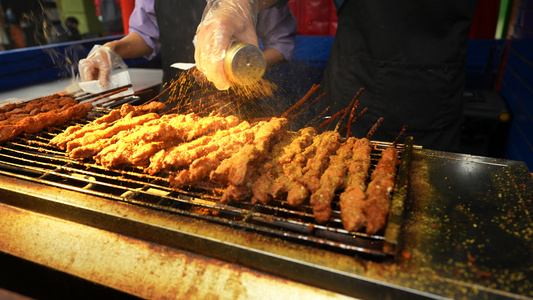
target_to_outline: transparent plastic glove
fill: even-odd
[[[109,85],[109,78],[112,70],[119,67],[123,69],[127,69],[127,66],[120,56],[110,48],[102,45],[95,45],[85,59],[81,59],[78,64],[80,76],[83,81],[98,80],[101,87],[106,89]]]
[[[220,90],[228,89],[230,86],[230,82],[224,70],[224,59],[228,48],[233,40],[249,43],[258,46],[258,40],[255,28],[257,16],[257,0],[208,0],[202,20],[197,29],[197,40],[195,52],[195,59],[197,68]]]

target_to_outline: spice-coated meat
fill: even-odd
[[[352,149],[356,140],[354,137],[350,137],[338,148],[335,155],[330,156],[330,161],[329,165],[320,178],[319,187],[310,197],[310,203],[313,209],[313,213],[317,222],[320,223],[324,223],[328,221],[332,212],[331,204],[336,191],[344,187],[347,170],[346,163],[352,156]]]
[[[293,158],[311,144],[314,136],[316,135],[316,130],[311,127],[307,127],[300,130],[295,134],[290,134],[274,146],[271,155],[272,159],[265,163],[259,170],[260,175],[252,186],[253,196],[252,201],[265,204],[273,198],[282,197],[291,191],[301,191],[302,189],[306,191],[302,184],[286,176],[283,169],[284,164],[290,164]],[[307,199],[307,194],[302,197]]]
[[[73,119],[83,118],[92,109],[92,105],[88,103],[78,104],[78,102],[72,98],[68,97],[63,97],[57,94],[22,103],[5,105],[0,108],[1,113],[0,120],[0,143],[4,143],[13,139],[22,133],[37,133],[47,128],[63,124]]]
[[[284,128],[287,123],[286,118],[274,118],[267,122],[260,122],[253,127],[257,129],[253,141],[245,145],[236,153],[227,159],[225,159],[215,171],[211,173],[210,178],[213,181],[222,184],[226,184],[231,183],[237,186],[239,186],[243,184],[248,173],[248,167],[257,160],[264,158],[264,155],[267,154],[271,146],[273,140]]]
[[[213,139],[209,144],[195,148],[205,148],[200,152],[204,155],[199,156],[193,161],[190,164],[188,169],[182,170],[176,175],[171,175],[169,179],[172,186],[177,187],[195,184],[205,179],[220,166],[221,162],[238,152],[244,145],[253,140],[255,134],[256,128],[249,127],[249,122],[242,122],[243,126],[238,126],[231,130],[232,134],[225,135],[225,136]]]
[[[259,174],[253,183],[252,188],[253,197],[252,200],[253,203],[258,202],[265,204],[269,202],[272,199],[273,195],[271,188],[275,180],[283,173],[280,161],[285,149],[289,147],[298,137],[298,135],[288,134],[280,138],[280,142],[276,143],[272,148],[272,152],[267,155],[271,158],[264,163],[257,167]]]
[[[66,148],[68,153],[69,152],[76,148],[87,144],[94,143],[101,139],[109,138],[113,136],[122,131],[130,129],[136,126],[158,118],[160,117],[155,113],[149,113],[151,114],[142,115],[135,117],[130,117],[129,115],[125,118],[119,120],[112,125],[103,129],[90,132],[80,137],[68,142]]]
[[[372,148],[371,142],[367,138],[363,138],[357,140],[353,148],[353,153],[352,158],[346,161],[348,170],[345,185],[345,189],[340,196],[340,203],[341,220],[345,229],[349,231],[359,231],[366,223],[366,216],[364,212],[366,183],[371,162],[370,159],[370,155]]]
[[[102,130],[109,126],[113,122],[126,115],[122,116],[120,110],[113,110],[108,114],[99,118],[84,126],[76,125],[71,126],[61,133],[52,138],[49,144],[64,150],[66,147],[67,143],[77,138],[79,138],[90,132],[98,130]]]
[[[334,131],[327,131],[320,135],[320,144],[314,156],[308,160],[306,166],[302,170],[303,176],[298,180],[308,188],[310,192],[314,192],[320,187],[320,177],[329,164],[329,157],[334,154],[340,145],[340,136],[338,132]]]
[[[395,178],[397,170],[398,161],[398,153],[394,146],[385,150],[384,150],[372,175],[372,179],[366,191],[366,197],[367,199],[364,208],[367,218],[366,234],[374,234],[381,230],[385,227],[390,210],[390,196],[395,184]]]
[[[221,144],[224,145],[231,141],[237,135],[241,132],[250,130],[252,128],[248,122],[245,121],[234,127],[228,129],[216,131],[213,135],[204,136],[192,141],[180,144],[160,151],[153,156],[150,160],[150,165],[146,171],[150,174],[154,174],[163,170],[173,168],[181,168],[186,167],[193,163],[193,161],[219,149]]]

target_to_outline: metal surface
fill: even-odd
[[[159,175],[153,176],[146,174],[142,168],[132,168],[121,170],[108,170],[92,162],[82,162],[71,159],[62,151],[48,146],[49,140],[58,132],[44,133],[25,139],[21,139],[0,147],[0,174],[6,175],[51,186],[55,186],[117,201],[121,201],[181,215],[190,216],[208,221],[280,237],[297,242],[343,251],[363,253],[377,257],[388,256],[382,251],[384,240],[383,234],[367,235],[361,232],[348,232],[343,229],[338,208],[334,211],[332,220],[328,225],[315,224],[312,209],[308,204],[293,209],[284,199],[276,199],[265,205],[245,201],[228,205],[219,204],[220,187],[207,184],[201,184],[189,189],[172,189],[166,178]],[[381,152],[388,144],[377,144],[372,154],[373,166],[377,163]],[[110,111],[106,109],[95,108],[89,115],[90,120]]]
[[[427,150],[412,152],[408,198],[405,207],[406,213],[403,228],[403,256],[408,258],[406,267],[424,270],[425,276],[419,278],[421,284],[436,279],[458,283],[456,296],[469,289],[479,289],[474,295],[479,298],[490,297],[504,297],[533,296],[533,223],[532,219],[533,207],[533,179],[525,163],[500,159]],[[488,293],[483,289],[491,289],[494,294]]]
[[[243,85],[249,85],[255,83],[261,79],[266,69],[266,60],[261,50],[257,47],[251,44],[243,43],[233,43],[228,50],[225,57],[224,62],[225,71],[229,78],[229,80],[235,83]]]
[[[340,229],[338,214],[328,226],[315,225],[308,207],[299,211],[291,210],[281,200],[267,206],[244,203],[229,206],[216,204],[212,186],[200,186],[193,190],[171,190],[163,178],[144,174],[136,169],[110,171],[90,163],[84,164],[71,160],[61,151],[46,147],[47,142],[54,132],[17,140],[0,148],[0,203],[151,242],[220,259],[321,288],[356,297],[371,299],[458,298],[516,298],[533,295],[532,274],[531,202],[533,187],[531,176],[522,163],[417,149],[410,154],[403,153],[393,203],[393,215],[385,235],[369,237],[359,233],[347,233]],[[502,254],[500,240],[517,248]],[[375,165],[381,147],[388,147],[379,143],[371,156]],[[390,253],[397,253],[397,260],[382,250],[384,245],[390,245]],[[511,260],[520,256],[521,264]],[[493,234],[497,229],[506,234]]]

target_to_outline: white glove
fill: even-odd
[[[224,70],[224,58],[232,40],[249,43],[258,46],[258,39],[255,29],[258,7],[257,0],[209,0],[204,12],[203,18],[197,29],[197,40],[195,52],[195,59],[198,70],[205,74],[208,80],[214,83],[217,88],[221,90],[228,89],[231,84]]]
[[[112,70],[119,67],[126,70],[127,66],[123,60],[115,51],[108,47],[100,45],[95,45],[85,59],[81,59],[78,64],[79,71],[82,81],[89,81],[98,79],[99,83],[102,88],[107,88],[109,85],[109,77]]]

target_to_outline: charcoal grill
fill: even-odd
[[[404,207],[414,207],[410,200],[412,192],[412,156],[415,164],[429,156],[438,158],[436,165],[462,160],[445,153],[428,153],[413,144],[409,137],[404,144],[397,146],[402,156],[394,195],[391,215],[386,231],[370,236],[360,232],[347,232],[342,227],[339,210],[334,210],[331,222],[326,225],[315,224],[310,206],[304,205],[297,209],[291,207],[282,199],[276,199],[267,205],[253,204],[247,201],[225,205],[217,203],[220,187],[205,183],[186,189],[172,189],[164,177],[147,175],[142,169],[130,168],[119,170],[108,170],[91,162],[81,162],[70,159],[64,152],[48,146],[48,141],[65,128],[57,128],[37,135],[21,137],[0,147],[0,192],[2,203],[149,241],[229,261],[317,287],[352,296],[368,298],[438,298],[456,294],[515,297],[518,290],[502,291],[501,286],[485,286],[474,279],[450,278],[436,274],[426,280],[419,280],[424,260],[416,256],[417,266],[409,265],[412,256],[419,250],[418,245],[423,244],[413,228],[422,215],[411,212],[404,214]],[[385,148],[394,146],[389,143],[375,142],[371,156],[373,169]],[[95,108],[84,121],[79,121],[82,125],[110,111],[105,108]],[[524,179],[525,195],[530,195],[531,178]],[[531,235],[524,237],[526,245],[531,245]],[[531,224],[530,216],[526,216],[523,224]],[[501,166],[514,168],[514,164],[500,163]],[[523,274],[531,274],[533,269],[529,267]],[[413,180],[421,187],[422,178]],[[466,265],[457,270],[470,270]],[[516,196],[523,200],[523,192]],[[481,159],[481,166],[488,165]]]
[[[276,199],[267,205],[253,204],[249,201],[245,201],[228,205],[218,203],[221,187],[207,183],[200,184],[188,189],[176,189],[170,187],[166,178],[145,174],[142,168],[130,168],[119,170],[108,170],[93,162],[82,162],[71,159],[62,151],[48,146],[49,141],[64,128],[20,139],[2,147],[0,154],[1,174],[28,181],[78,192],[111,200],[124,202],[152,209],[196,218],[233,227],[259,232],[270,235],[340,251],[357,252],[381,258],[393,254],[389,247],[385,247],[385,237],[383,233],[378,235],[369,235],[359,232],[348,232],[342,228],[339,209],[334,211],[332,221],[326,225],[315,224],[311,206],[305,205],[296,209],[292,207],[283,199]],[[389,143],[376,143],[371,155],[372,167],[376,165],[381,151],[393,145]],[[83,125],[94,119],[109,113],[109,109],[96,107],[84,122],[78,124]],[[390,240],[391,245],[397,244],[396,237]],[[405,149],[403,145],[399,145],[399,150]]]

